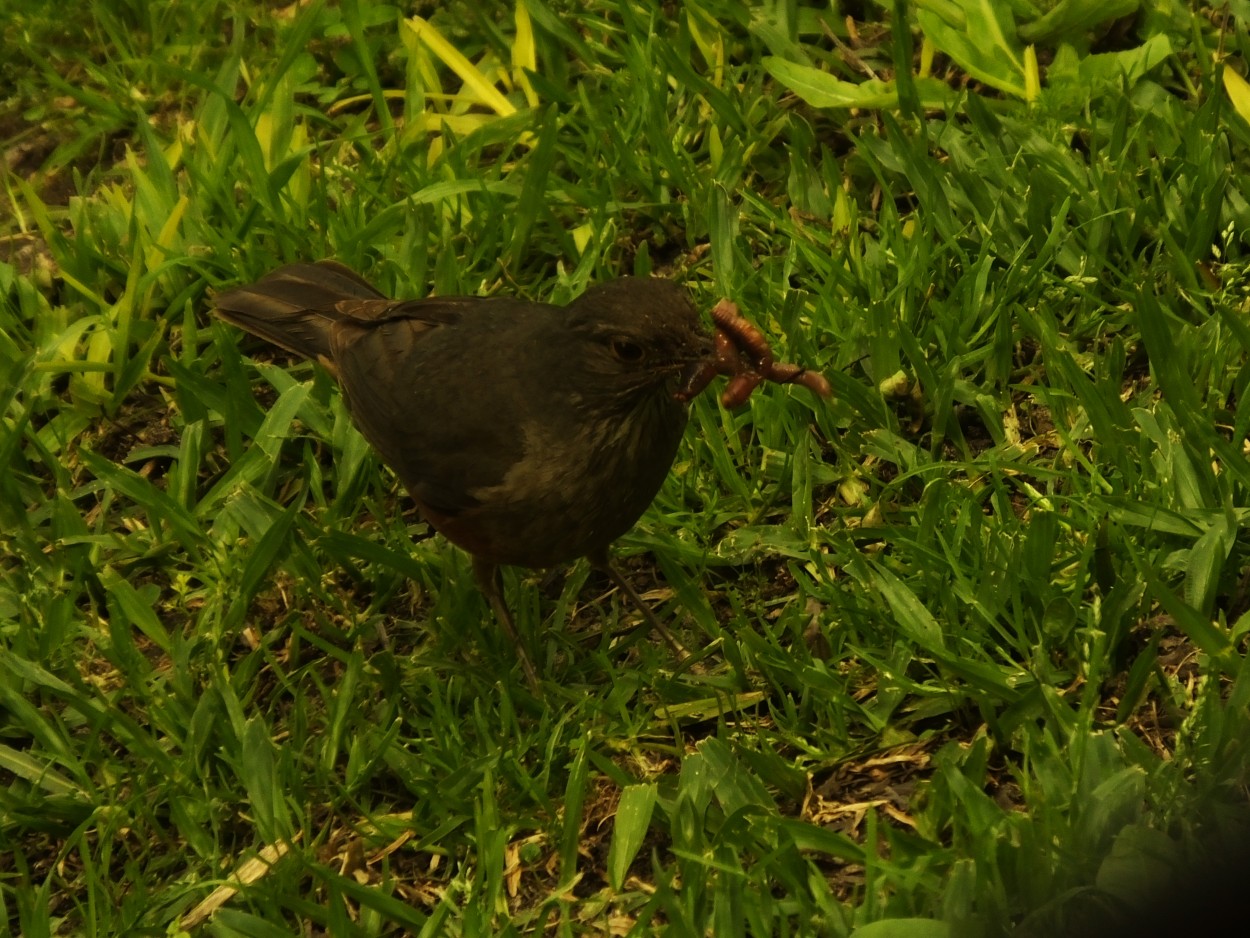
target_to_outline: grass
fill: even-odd
[[[862,5],[851,24],[825,7],[703,0],[662,12],[641,2],[445,4],[418,19],[384,5],[94,4],[73,24],[19,0],[4,29],[0,116],[7,156],[0,272],[0,919],[11,934],[585,934],[972,935],[1069,933],[1175,879],[1203,846],[1243,830],[1250,717],[1247,430],[1248,109],[1238,99],[1248,33],[1235,10],[1156,1],[1113,23],[1076,4],[1018,26],[1035,50],[975,19],[1006,4],[964,4],[964,27],[919,4]],[[616,554],[698,658],[679,668],[659,642],[613,634],[634,615],[584,563],[549,574],[509,571],[508,593],[545,683],[531,694],[460,553],[432,533],[353,429],[329,377],[210,319],[209,289],[252,279],[285,261],[335,256],[395,295],[508,293],[563,302],[594,281],[631,272],[679,277],[704,309],[728,295],[771,337],[784,358],[821,367],[835,387],[832,403],[774,386],[731,413],[703,394],[667,484]]]

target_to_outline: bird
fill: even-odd
[[[324,260],[287,264],[253,283],[217,292],[212,300],[216,315],[232,325],[326,368],[341,388],[353,423],[402,483],[430,526],[470,555],[476,582],[517,651],[527,681],[537,687],[539,677],[518,633],[502,589],[501,566],[545,569],[584,557],[635,603],[652,627],[681,655],[681,646],[610,559],[610,544],[631,529],[653,500],[671,467],[688,421],[686,386],[715,358],[714,342],[684,288],[672,279],[626,276],[595,284],[564,306],[507,297],[441,296],[392,300],[343,263]]]

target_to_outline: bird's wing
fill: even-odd
[[[332,330],[331,355],[356,424],[424,508],[450,517],[480,504],[474,493],[498,485],[525,452],[518,418],[524,403],[492,381],[491,368],[515,315],[526,305],[516,301],[455,297],[398,302],[381,312],[369,306],[340,320]]]

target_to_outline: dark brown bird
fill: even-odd
[[[625,592],[671,645],[677,643],[609,560],[609,544],[631,528],[653,499],[670,468],[688,418],[680,390],[714,354],[713,341],[684,291],[673,281],[626,277],[593,286],[565,307],[507,298],[435,297],[417,300],[390,300],[349,269],[333,261],[283,266],[254,284],[227,290],[213,298],[217,313],[225,320],[292,352],[322,363],[342,386],[354,423],[405,485],[430,525],[471,554],[476,580],[517,649],[528,680],[538,680],[503,597],[498,568],[504,564],[541,569],[585,556]]]

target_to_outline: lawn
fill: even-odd
[[[796,935],[928,938],[1105,934],[1200,863],[1245,840],[1250,763],[1250,83],[1250,5],[1176,0],[914,0],[910,2],[455,0],[437,4],[83,1],[71,13],[41,0],[7,0],[0,35],[0,933],[20,935]],[[766,385],[735,410],[719,403],[720,381],[696,399],[678,458],[652,507],[615,548],[616,563],[693,655],[679,662],[606,578],[582,561],[550,571],[507,570],[504,588],[542,683],[534,690],[473,580],[468,557],[431,530],[354,428],[330,375],[213,318],[211,295],[289,262],[334,257],[393,296],[508,295],[563,304],[590,284],[629,273],[678,279],[703,312],[730,297],[787,359],[820,369],[834,389],[827,402],[796,386]]]

